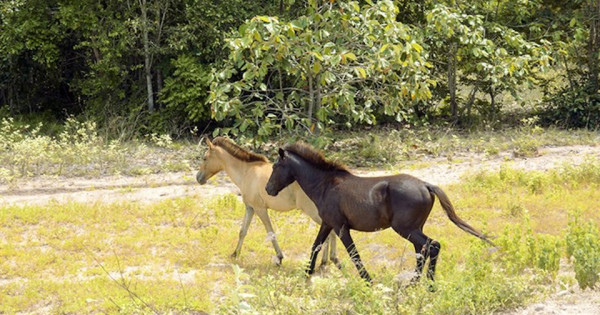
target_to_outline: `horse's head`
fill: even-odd
[[[296,180],[293,174],[292,169],[290,158],[288,152],[280,148],[279,151],[279,157],[275,164],[273,164],[273,170],[265,188],[268,194],[272,196],[276,196],[279,192]]]
[[[202,163],[199,168],[196,178],[201,185],[206,184],[207,180],[223,169],[223,167],[218,156],[218,152],[215,152],[220,149],[214,145],[208,138],[205,138],[208,148],[204,154]]]

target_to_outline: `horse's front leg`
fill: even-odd
[[[238,242],[235,250],[232,255],[233,259],[239,256],[244,239],[246,235],[254,214],[254,209],[248,205],[246,205],[246,210],[245,214],[239,234]]]
[[[267,232],[267,236],[272,242],[274,248],[276,252],[276,259],[275,263],[279,266],[281,263],[284,256],[281,249],[278,244],[276,237],[276,235],[274,231],[266,208],[256,209],[256,214],[261,220]]]
[[[327,237],[330,233],[333,228],[324,223],[322,223],[319,231],[311,250],[310,262],[308,267],[306,271],[307,274],[313,274],[314,272],[316,261],[317,256],[322,247],[323,244]]]
[[[344,226],[335,231],[346,248],[349,255],[352,261],[356,267],[360,275],[363,279],[369,283],[372,283],[372,280],[366,269],[365,269],[359,254],[351,237],[349,229]]]

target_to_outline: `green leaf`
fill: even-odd
[[[422,46],[415,42],[412,42],[411,45],[413,48],[414,49],[419,53],[421,53],[422,49],[423,49]]]
[[[367,76],[365,69],[361,67],[356,67],[355,70],[359,76],[360,78],[365,79]]]
[[[356,61],[357,59],[356,55],[353,53],[346,53],[344,54],[346,58],[347,59],[352,61]]]
[[[323,57],[320,53],[315,51],[311,51],[311,55],[312,55],[316,58],[321,61],[323,61]]]

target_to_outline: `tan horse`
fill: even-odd
[[[239,234],[238,244],[232,256],[235,257],[239,256],[244,239],[254,214],[258,216],[264,225],[271,240],[277,255],[277,265],[281,264],[283,255],[276,238],[267,210],[288,211],[295,209],[300,209],[320,225],[321,221],[316,206],[303,191],[298,184],[294,183],[282,191],[275,197],[269,196],[264,189],[272,171],[272,165],[265,156],[254,153],[244,149],[224,137],[217,137],[212,141],[205,139],[208,147],[197,175],[197,180],[202,186],[210,178],[219,172],[224,170],[241,192],[243,201],[246,206],[246,211]],[[323,265],[327,262],[329,252],[331,256],[331,261],[337,264],[335,236],[332,231],[324,247],[324,253],[322,259]]]

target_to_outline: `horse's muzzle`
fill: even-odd
[[[279,191],[276,190],[270,182],[268,182],[265,188],[266,191],[268,195],[273,196],[277,196],[279,192]]]
[[[196,179],[199,184],[204,185],[207,181],[205,175],[204,177],[204,172],[200,171],[199,171],[196,176]]]

